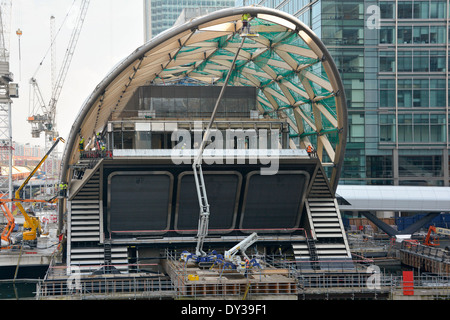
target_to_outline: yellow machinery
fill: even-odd
[[[7,207],[5,202],[14,202],[22,214],[25,220],[23,227],[24,228],[23,235],[23,240],[28,242],[36,240],[38,236],[41,232],[41,225],[39,219],[36,217],[29,216],[22,205],[22,202],[49,202],[44,200],[25,200],[20,198],[20,193],[22,190],[28,183],[42,165],[59,142],[60,141],[65,142],[63,138],[59,137],[34,169],[24,181],[20,187],[16,190],[14,199],[9,200],[0,200],[0,203],[4,212],[8,219],[8,223],[2,235],[2,244],[9,245],[10,241],[9,237],[14,226],[14,218]]]

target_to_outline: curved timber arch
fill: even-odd
[[[230,79],[229,85],[258,87],[257,105],[261,114],[267,117],[286,119],[291,127],[290,137],[292,147],[306,148],[309,144],[315,148],[323,166],[327,168],[332,189],[336,189],[343,163],[347,131],[347,111],[344,89],[337,69],[329,53],[321,41],[309,28],[296,18],[286,13],[272,9],[252,6],[225,9],[200,17],[165,31],[136,50],[116,66],[95,89],[83,105],[71,129],[62,160],[61,181],[69,181],[69,166],[79,161],[78,144],[80,137],[89,138],[104,130],[108,121],[117,119],[137,88],[151,84],[175,84],[186,82],[202,85],[222,85],[241,40],[239,33],[242,27],[241,16],[245,13],[252,15],[251,24],[258,37],[246,39]]]

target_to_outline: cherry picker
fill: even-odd
[[[65,142],[63,138],[59,137],[34,169],[33,170],[24,181],[20,187],[16,190],[14,198],[10,199],[0,199],[0,205],[3,210],[3,212],[6,217],[8,222],[1,236],[2,247],[8,247],[11,243],[11,233],[15,226],[15,220],[7,205],[8,202],[14,202],[24,217],[25,221],[23,226],[24,230],[22,234],[23,238],[23,241],[33,246],[36,244],[37,238],[41,232],[41,225],[39,219],[36,217],[30,216],[22,206],[22,202],[52,202],[52,200],[32,200],[34,199],[26,200],[20,198],[20,193],[22,190],[28,183],[45,161],[60,141]]]
[[[209,137],[212,125],[214,122],[218,108],[226,88],[233,69],[234,69],[237,59],[245,41],[247,34],[241,33],[242,40],[237,50],[222,87],[214,108],[212,114],[201,143],[197,156],[194,160],[192,165],[196,187],[200,210],[197,235],[197,242],[195,254],[185,251],[181,254],[181,260],[187,261],[192,260],[200,265],[211,265],[217,262],[225,261],[227,263],[232,263],[238,260],[234,257],[238,250],[229,256],[225,255],[225,258],[214,250],[207,254],[203,249],[205,239],[208,233],[210,210],[202,168],[202,158],[205,147]],[[243,240],[240,244],[251,242],[250,246],[256,241],[257,237],[256,232]]]

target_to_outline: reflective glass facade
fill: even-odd
[[[149,41],[151,38],[173,26],[173,25],[180,15],[183,9],[200,8],[210,8],[210,11],[214,11],[218,9],[234,6],[235,2],[234,0],[144,0],[144,25],[145,41]]]
[[[347,184],[430,185],[440,186],[449,184],[449,97],[449,43],[450,37],[449,0],[370,0],[333,0],[284,1],[280,0],[238,0],[236,6],[255,4],[275,8],[294,15],[307,24],[318,34],[332,55],[339,69],[345,87],[349,112],[349,129],[345,163],[340,183]]]

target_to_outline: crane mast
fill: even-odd
[[[53,93],[49,103],[49,118],[52,122],[51,121],[51,125],[53,136],[50,136],[52,140],[57,137],[56,126],[56,107],[64,82],[66,78],[69,67],[72,60],[73,56],[79,37],[85,18],[89,4],[90,0],[84,0],[82,2],[78,18],[74,29],[72,33],[69,41],[69,45],[67,49],[66,54],[63,61],[62,66],[56,79],[55,85],[52,91]]]
[[[7,179],[5,176],[0,178],[0,197],[7,197],[5,193],[9,193],[9,197],[12,197],[12,165],[13,147],[12,134],[11,111],[11,97],[17,97],[17,92],[13,92],[14,86],[11,82],[13,81],[13,75],[10,71],[9,64],[9,60],[10,56],[9,51],[10,21],[12,1],[3,0],[0,5],[0,165],[9,168]]]

